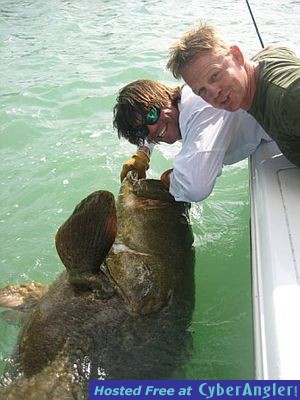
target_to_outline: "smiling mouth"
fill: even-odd
[[[228,101],[229,97],[227,96],[222,102],[221,100],[221,104],[224,104]]]
[[[229,92],[227,95],[223,97],[218,101],[219,105],[223,106],[228,103],[230,99],[229,94]]]
[[[164,127],[157,136],[157,139],[162,139],[165,135],[166,131],[166,127]]]

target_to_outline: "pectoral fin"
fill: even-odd
[[[96,276],[101,279],[101,274],[100,267],[115,240],[117,229],[117,220],[114,196],[111,192],[101,190],[93,193],[79,203],[72,214],[67,220],[59,229],[55,237],[56,248],[59,255],[69,274],[70,280],[79,287],[81,276],[83,285],[88,285],[88,280],[93,281],[92,276]]]

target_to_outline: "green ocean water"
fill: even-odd
[[[107,189],[117,195],[119,188],[119,173],[122,164],[136,149],[127,142],[119,140],[112,127],[112,108],[119,88],[133,80],[141,78],[155,79],[171,85],[177,84],[165,67],[169,45],[184,32],[202,19],[207,19],[219,26],[229,39],[238,43],[249,56],[261,48],[246,6],[243,0],[189,1],[128,0],[54,0],[50,1],[0,0],[0,97],[1,209],[0,226],[1,232],[0,285],[37,281],[51,283],[63,269],[54,246],[54,233],[82,198],[97,189]],[[196,250],[196,306],[190,328],[193,338],[192,349],[184,367],[184,379],[251,379],[254,375],[251,294],[248,171],[247,159],[235,165],[225,168],[211,196],[203,202],[193,204],[191,212]],[[251,4],[264,42],[289,41],[296,45],[299,38],[300,1],[280,1],[252,0]],[[0,372],[2,373],[16,345],[19,328],[0,318]],[[154,150],[148,177],[158,178],[161,173],[172,166],[172,160],[180,147],[160,145]]]

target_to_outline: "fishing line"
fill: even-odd
[[[249,3],[248,0],[245,0],[248,7],[248,9],[250,13],[254,26],[255,26],[256,32],[260,41],[262,48],[264,48],[264,45],[261,37],[257,26],[256,23],[255,19],[253,14]]]

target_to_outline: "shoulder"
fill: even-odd
[[[207,103],[199,96],[196,95],[189,86],[185,84],[182,88],[181,95],[180,106],[182,109],[188,106],[187,105],[187,104],[192,105],[190,104],[195,104],[198,106],[206,106]]]
[[[268,59],[278,59],[285,58],[296,57],[296,55],[295,50],[283,43],[274,43],[269,45],[260,51],[252,57],[252,61],[262,61]]]
[[[215,108],[208,103],[199,96],[195,95],[190,87],[185,85],[182,91],[182,95],[181,100],[179,106],[180,115],[180,119],[184,120],[193,119],[197,116],[197,117],[201,117],[208,114],[217,115],[222,115],[224,110],[219,110]]]

